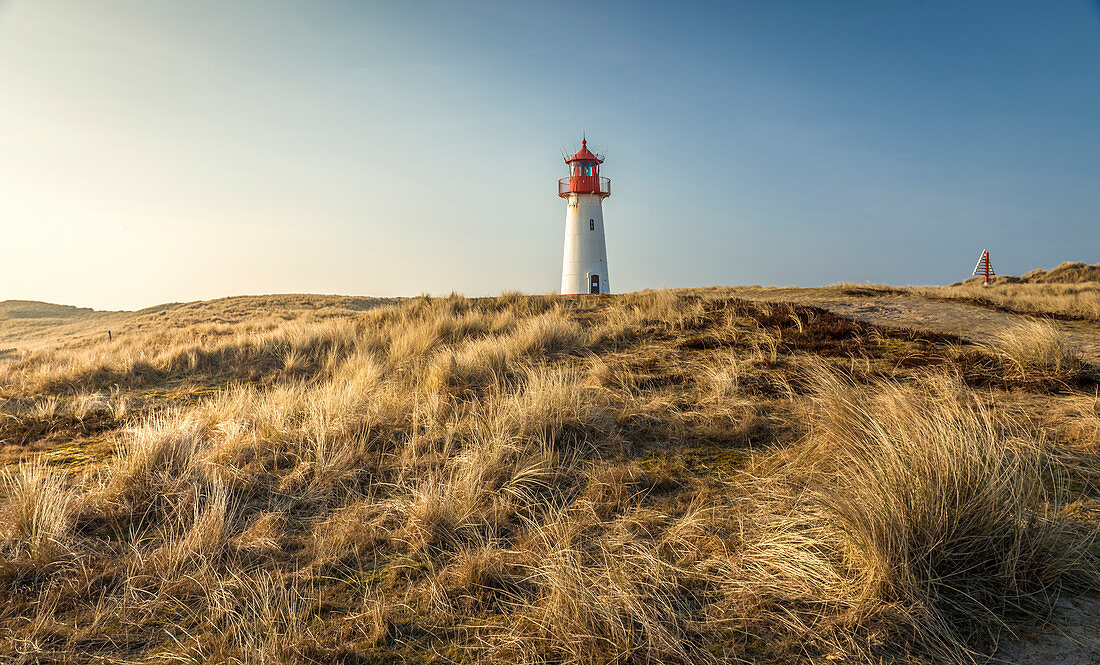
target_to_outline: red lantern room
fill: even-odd
[[[603,198],[610,195],[610,179],[599,176],[599,165],[604,161],[602,156],[593,153],[587,149],[586,139],[582,139],[581,149],[571,157],[564,159],[569,167],[569,176],[559,180],[559,196],[565,198],[573,194],[594,194]]]

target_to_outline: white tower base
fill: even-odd
[[[560,294],[610,293],[602,212],[602,197],[597,194],[568,194],[561,290]]]

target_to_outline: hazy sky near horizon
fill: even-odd
[[[560,152],[577,146],[582,130],[605,155],[614,195],[605,204],[610,281],[616,290],[722,284],[945,283],[966,277],[986,246],[999,273],[1018,273],[1068,260],[1100,262],[1100,15],[1096,2],[725,2],[721,3],[228,1],[224,2],[0,0],[0,299],[35,299],[113,310],[247,293],[304,292],[379,295],[555,291],[559,286],[565,211],[554,182],[565,174]]]

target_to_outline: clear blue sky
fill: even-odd
[[[244,293],[305,292],[365,294],[548,292],[559,285],[564,212],[554,181],[565,174],[560,152],[578,143],[583,130],[603,153],[614,194],[605,204],[609,267],[616,290],[721,284],[944,283],[964,278],[986,246],[999,273],[1018,273],[1068,260],[1100,261],[1100,10],[1095,2],[731,2],[714,4],[563,2],[205,2],[16,0],[0,3],[0,298],[38,299],[104,308],[123,308]]]

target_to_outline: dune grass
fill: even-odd
[[[0,481],[0,650],[28,662],[159,661],[254,663],[347,662],[672,663],[829,661],[964,662],[991,649],[1013,627],[1044,622],[1058,597],[1099,590],[1095,524],[1080,507],[1097,501],[1095,382],[1054,329],[1028,324],[987,348],[913,331],[880,329],[799,305],[743,301],[718,292],[650,292],[595,299],[505,294],[498,298],[424,297],[340,316],[262,314],[219,325],[170,318],[117,337],[50,346],[0,362],[4,400],[0,434],[14,451]],[[78,446],[94,437],[113,446],[108,457],[77,464],[52,462],[48,445]],[[96,429],[81,426],[101,412]]]

